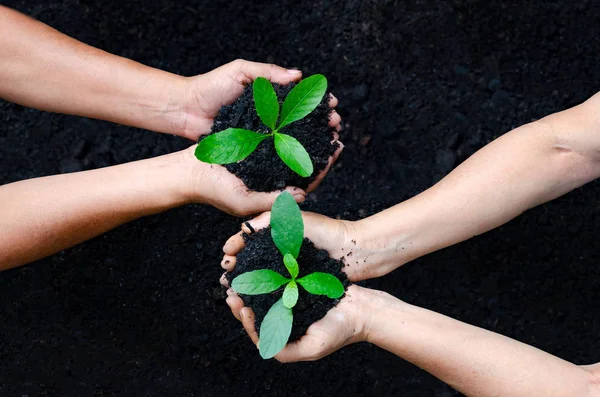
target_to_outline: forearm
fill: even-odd
[[[487,397],[576,396],[581,397],[594,396],[591,378],[586,370],[535,348],[497,334],[463,323],[433,312],[406,304],[385,293],[370,291],[371,296],[368,311],[371,316],[368,332],[368,341],[413,363],[470,397]]]
[[[167,133],[175,133],[181,129],[185,119],[179,104],[185,94],[185,78],[142,65],[136,62],[104,52],[73,39],[44,24],[0,5],[0,87],[0,98],[43,110],[85,116]]]
[[[0,271],[36,260],[84,241],[134,219],[159,212],[185,203],[187,198],[183,190],[182,152],[151,159],[90,171],[31,179],[0,186]]]
[[[371,252],[371,261],[380,265],[379,271],[383,274],[406,262],[436,250],[465,240],[494,228],[507,222],[528,209],[562,195],[600,176],[598,153],[600,146],[600,126],[595,118],[588,117],[593,111],[588,103],[516,129],[487,145],[467,160],[436,185],[411,199],[376,215],[359,222],[357,226],[361,233],[361,244],[368,247]]]

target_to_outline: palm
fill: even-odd
[[[301,361],[312,361],[317,360],[334,352],[346,345],[354,342],[356,330],[352,320],[353,316],[351,315],[352,309],[351,299],[346,296],[336,307],[332,309],[320,320],[310,326],[305,335],[301,337],[298,341],[288,344],[276,357],[280,362]]]
[[[264,77],[276,83],[287,84],[301,77],[300,73],[289,73],[283,68],[274,65],[236,60],[204,74],[191,78],[188,89],[185,109],[187,116],[184,136],[196,141],[202,135],[208,134],[215,118],[221,107],[232,103],[241,96],[246,86],[250,84],[258,77]]]

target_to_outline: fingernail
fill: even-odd
[[[249,229],[251,233],[255,233],[255,230],[249,222],[245,222],[244,225]]]
[[[300,70],[292,69],[287,69],[287,72],[291,74],[296,75],[300,74],[301,72]]]
[[[295,194],[297,195],[294,195],[295,200],[300,203],[304,202],[306,198],[305,195],[299,194]]]

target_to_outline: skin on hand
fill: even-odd
[[[367,320],[363,313],[369,312],[362,307],[367,303],[363,297],[365,289],[352,284],[337,306],[330,310],[324,318],[310,326],[306,334],[298,341],[287,345],[275,358],[282,362],[307,361],[316,360],[329,354],[346,345],[364,340]],[[356,248],[354,241],[359,237],[355,222],[338,220],[314,213],[302,212],[305,231],[305,236],[311,239],[317,248],[327,250],[332,258],[341,258],[349,253],[343,247]],[[245,246],[243,234],[250,234],[268,226],[270,221],[270,212],[266,212],[242,225],[242,231],[229,239],[223,249],[225,254],[221,265],[228,273],[234,269],[236,262],[236,256]],[[241,321],[246,331],[254,343],[258,344],[258,333],[254,325],[254,313],[232,289],[227,290],[228,297],[226,301],[235,317]],[[352,281],[360,280],[363,274],[360,266],[353,266],[354,262],[342,269]],[[356,250],[356,257],[364,266],[364,259],[361,255],[364,251]],[[229,287],[224,273],[220,280],[224,286]],[[355,259],[353,254],[349,258]]]
[[[248,61],[238,59],[204,74],[188,78],[185,87],[185,91],[182,95],[184,102],[179,106],[183,114],[177,134],[192,140],[197,141],[201,135],[205,135],[209,133],[214,120],[222,106],[234,103],[242,94],[245,88],[252,83],[257,77],[263,77],[274,83],[286,85],[299,80],[302,76],[302,72],[298,70],[289,70],[276,65]],[[338,128],[342,119],[334,110],[330,119],[330,126]],[[332,97],[330,107],[335,108],[338,102],[336,98]]]
[[[274,201],[281,191],[269,192],[262,192],[250,191],[238,177],[228,171],[224,166],[216,164],[209,164],[199,161],[194,154],[197,144],[182,152],[183,160],[189,180],[186,196],[186,201],[190,203],[206,203],[232,215],[239,216],[245,216],[269,210]],[[328,124],[336,130],[333,134],[331,144],[338,143],[338,148],[329,159],[326,167],[317,175],[315,180],[307,187],[306,191],[297,187],[289,186],[285,188],[295,199],[299,203],[304,201],[306,194],[316,189],[340,155],[344,145],[338,140],[341,127],[341,117],[333,110]],[[215,70],[211,73],[220,71],[211,78],[216,79],[212,84],[218,86],[219,81],[250,81],[248,76],[250,72],[242,68],[239,76],[235,79],[224,73],[234,65],[249,66],[252,73],[275,74],[287,70],[271,65],[243,61],[239,63],[231,63]],[[222,96],[203,97],[202,102],[206,105],[210,99],[214,103],[209,114],[211,118],[207,121],[209,131],[214,117],[224,102],[224,98],[232,98],[231,94],[226,96],[224,91],[214,91]],[[329,104],[332,109],[338,104],[338,99],[331,95]],[[240,91],[233,100],[237,99],[243,90],[243,85],[236,89],[232,84],[229,89]],[[202,125],[202,117],[196,121]]]
[[[272,82],[286,85],[300,79],[303,74],[299,70],[288,70],[279,66],[242,60],[236,60],[205,74],[188,79],[183,108],[185,116],[179,134],[195,141],[202,135],[208,134],[216,116],[221,107],[235,102],[242,94],[246,87],[259,77],[264,77]],[[187,150],[184,155],[189,164],[192,190],[188,194],[188,202],[204,202],[233,215],[244,216],[268,210],[281,191],[263,193],[248,190],[241,179],[230,173],[222,165],[201,163],[194,156],[195,145]],[[305,191],[297,187],[289,186],[284,189],[293,195],[297,202],[303,202],[307,193],[316,189],[340,154],[344,146],[338,139],[341,128],[341,118],[334,109],[338,103],[338,99],[331,94],[329,104],[332,111],[328,125],[335,128],[331,143],[338,143],[338,148],[330,158],[327,165]]]
[[[325,317],[311,325],[307,330],[305,335],[298,340],[290,343],[278,354],[274,358],[283,363],[303,361],[315,361],[332,353],[347,345],[358,342],[365,341],[368,334],[368,318],[365,314],[370,312],[366,307],[369,303],[369,290],[352,284],[347,290],[345,295],[336,306],[326,313]],[[255,316],[251,308],[245,307],[242,299],[230,289],[226,301],[235,317],[242,322],[243,327],[250,337],[253,343],[258,347],[259,335],[255,327]]]

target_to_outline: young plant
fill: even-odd
[[[313,172],[313,165],[307,152],[300,142],[291,136],[281,133],[280,130],[286,126],[305,117],[313,111],[321,101],[327,89],[327,80],[323,75],[317,74],[304,79],[289,92],[281,108],[281,115],[277,96],[270,82],[261,76],[253,82],[253,93],[256,110],[259,117],[266,126],[270,129],[271,133],[262,133],[239,128],[229,128],[225,130],[208,136],[198,143],[195,154],[198,159],[204,162],[216,164],[227,164],[236,162],[244,159],[253,152],[262,141],[268,138],[274,138],[274,145],[277,153],[284,163],[295,172],[303,177],[309,177]]]
[[[241,294],[251,295],[266,294],[276,291],[285,285],[282,297],[270,309],[264,318],[260,327],[259,344],[260,355],[265,359],[272,358],[284,348],[291,333],[293,318],[292,308],[296,305],[299,295],[299,284],[309,293],[317,295],[325,295],[333,299],[341,298],[345,290],[341,281],[331,274],[320,272],[315,272],[299,278],[299,265],[297,260],[304,237],[304,228],[302,216],[299,208],[291,194],[284,192],[277,197],[272,207],[270,224],[271,228],[271,236],[276,246],[283,256],[283,262],[289,274],[290,279],[272,270],[264,269],[247,272],[236,277],[232,282],[232,289]]]

